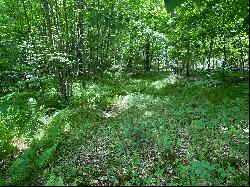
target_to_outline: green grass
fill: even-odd
[[[26,93],[6,96],[1,100],[1,144],[2,148],[1,157],[3,166],[0,172],[0,180],[3,184],[24,185],[249,185],[249,165],[248,100],[248,85],[244,82],[233,84],[225,84],[224,80],[218,79],[182,80],[168,73],[153,72],[146,74],[124,75],[121,71],[113,74],[108,73],[104,77],[94,82],[88,82],[84,90],[77,82],[74,86],[74,96],[67,108],[63,109],[52,103],[60,103],[60,99],[56,93],[50,94],[48,106],[43,100],[44,108],[39,103],[39,96],[36,103],[28,102],[32,95]],[[14,99],[16,104],[11,104]]]

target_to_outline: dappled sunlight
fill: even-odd
[[[151,87],[152,87],[159,90],[160,89],[164,88],[167,84],[176,84],[174,83],[178,82],[178,80],[179,76],[175,74],[171,74],[170,76],[161,80],[156,81],[152,83],[151,82]]]
[[[48,128],[51,127],[53,124],[54,126],[53,121],[57,115],[61,114],[63,113],[63,109],[62,111],[58,111],[56,112],[52,115],[51,116],[43,115],[37,119],[37,122],[36,127],[34,130],[31,126],[29,127],[31,124],[27,124],[27,127],[24,128],[29,130],[26,131],[26,133],[22,133],[20,130],[20,128],[14,128],[16,129],[12,132],[14,135],[14,136],[11,141],[11,144],[12,146],[17,148],[17,152],[16,157],[21,153],[27,149],[29,148],[30,144],[36,140],[40,141],[43,140],[50,129]],[[66,123],[63,129],[64,134],[65,133],[67,133],[71,130],[71,126],[68,124],[70,123]]]
[[[130,108],[133,104],[131,101],[133,100],[130,98],[134,97],[131,95],[127,95],[125,96],[119,96],[117,97],[112,105],[111,109],[107,111],[104,111],[104,117],[114,117],[119,113]]]
[[[149,118],[153,116],[154,112],[152,111],[147,111],[145,112],[143,117],[145,118]]]
[[[142,83],[144,81],[141,79],[132,79],[131,82],[134,83]]]
[[[80,83],[75,83],[72,85],[73,95],[76,96],[81,96],[83,92],[82,87]]]
[[[144,186],[244,186],[249,184],[249,96],[249,65],[248,10],[247,0],[216,1],[208,0],[202,2],[195,0],[186,1],[174,0],[126,0],[122,1],[94,0],[24,1],[4,0],[0,2],[1,17],[0,50],[0,186]]]
[[[19,137],[14,137],[12,140],[12,145],[18,149],[18,152],[21,152],[28,148],[29,144],[28,138],[23,136]]]
[[[138,96],[134,94],[130,94],[130,95],[123,96],[119,96],[115,98],[114,103],[112,105],[111,109],[107,111],[104,111],[104,116],[107,117],[114,117],[121,112],[127,110],[133,106],[135,105],[135,101]],[[139,104],[143,106],[143,103],[141,103]]]
[[[103,112],[105,118],[106,117],[114,117],[118,114],[131,108],[134,107],[138,108],[138,110],[140,110],[147,109],[145,108],[149,105],[156,105],[160,103],[162,104],[163,102],[165,103],[169,101],[169,98],[167,97],[163,98],[165,99],[158,97],[153,97],[152,95],[144,94],[133,94],[132,92],[132,94],[124,96],[119,96],[115,98],[111,108]],[[145,118],[147,118],[153,115],[153,111],[146,111],[144,115]]]
[[[66,124],[63,130],[64,133],[68,133],[71,129],[70,123],[66,123]]]
[[[45,129],[39,129],[36,133],[34,137],[34,139],[40,140],[44,137],[45,133]]]
[[[111,87],[106,82],[89,85],[83,90],[79,87],[79,92],[84,91],[79,98],[87,100],[76,107],[68,107],[62,110],[58,110],[54,108],[47,108],[41,112],[37,112],[38,107],[33,97],[27,99],[30,111],[35,121],[27,121],[25,130],[26,134],[17,133],[11,142],[19,154],[15,155],[16,161],[11,165],[12,171],[19,172],[18,168],[24,168],[25,172],[30,174],[29,170],[24,167],[33,163],[35,168],[42,168],[43,174],[50,176],[57,172],[65,178],[77,174],[77,180],[84,180],[88,184],[98,185],[103,184],[112,184],[107,180],[113,176],[131,177],[131,171],[137,171],[139,180],[147,180],[159,168],[165,168],[163,171],[162,180],[175,175],[176,170],[184,165],[188,166],[194,162],[198,164],[206,157],[211,157],[216,164],[221,156],[229,160],[230,153],[240,151],[237,146],[232,147],[231,142],[241,143],[241,149],[246,150],[246,143],[242,141],[248,136],[248,129],[240,123],[237,132],[243,132],[235,137],[230,136],[235,133],[234,128],[229,128],[227,120],[223,122],[224,126],[220,126],[215,134],[213,128],[207,128],[213,125],[216,126],[220,119],[210,100],[197,100],[195,94],[190,94],[188,99],[177,89],[171,89],[170,94],[158,94],[157,89],[170,87],[178,81],[178,77],[171,77],[153,82],[153,80],[133,79],[122,92]],[[244,105],[245,99],[239,96],[239,99],[229,100],[220,100],[221,103],[231,104],[223,118],[227,118],[228,114],[235,113],[239,107]],[[245,164],[243,157],[245,152],[241,151],[241,156],[235,161]],[[203,96],[202,86],[192,92]],[[230,143],[220,141],[221,136],[229,137]],[[110,99],[110,104],[99,102]],[[224,97],[224,93],[217,92]],[[17,127],[14,132],[19,132]],[[221,107],[216,104],[217,109]],[[4,119],[8,121],[5,114]],[[198,103],[194,106],[194,101]],[[190,89],[185,87],[183,89]]]

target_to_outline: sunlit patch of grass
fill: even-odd
[[[104,116],[107,117],[114,117],[119,113],[130,108],[132,104],[130,100],[128,99],[132,96],[126,95],[128,96],[120,96],[114,99],[114,101],[111,107],[106,111],[104,111]]]
[[[23,137],[14,137],[12,140],[12,144],[13,146],[18,148],[18,152],[21,152],[28,148],[28,144],[29,144],[27,140],[27,137],[21,136]]]
[[[131,94],[123,96],[118,96],[113,99],[113,103],[110,108],[107,109],[109,110],[104,111],[104,115],[107,117],[113,117],[122,112],[126,110],[128,110],[132,107],[136,107],[140,110],[141,110],[145,109],[146,105],[150,103],[156,103],[163,99],[161,98],[156,98],[153,96],[146,94],[139,94],[131,93]],[[168,99],[169,98],[164,98],[165,103]]]
[[[153,116],[154,112],[152,111],[146,111],[144,114],[144,118],[148,118]]]
[[[39,129],[41,130],[38,130],[34,137],[35,139],[40,140],[44,137],[45,133],[45,130],[43,129]]]
[[[158,90],[163,88],[167,86],[167,84],[174,84],[178,82],[178,80],[179,76],[175,74],[172,74],[166,78],[164,78],[164,79],[152,82],[151,85],[153,88],[158,89]]]

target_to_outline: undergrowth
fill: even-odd
[[[0,133],[1,158],[0,185],[153,185],[249,185],[249,153],[248,84],[244,82],[226,84],[224,79],[214,78],[190,78],[186,80],[173,74],[152,72],[142,76],[134,74],[125,75],[121,72],[111,73],[106,72],[105,76],[94,82],[87,82],[85,89],[78,83],[74,84],[74,96],[67,107],[63,108],[63,101],[55,90],[51,88],[43,100],[39,94],[25,92],[9,94],[1,98]]]

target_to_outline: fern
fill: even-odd
[[[33,175],[34,175],[33,168],[33,166],[32,161],[35,155],[34,154],[34,150],[30,149],[26,151],[20,156],[20,157],[13,162],[10,168],[10,173],[13,179],[14,183],[21,184],[25,183],[25,180]]]
[[[55,153],[57,146],[56,144],[54,145],[48,149],[46,150],[37,158],[36,163],[39,168],[42,168],[46,166],[52,158],[54,153]]]
[[[52,175],[48,181],[46,182],[45,186],[64,186],[64,183],[62,177],[60,177],[56,178],[55,175]]]

